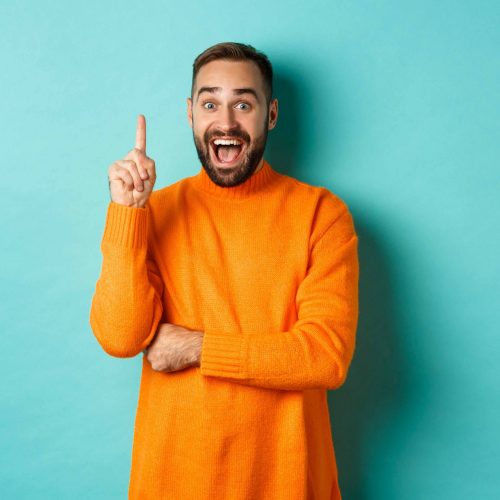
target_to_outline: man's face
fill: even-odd
[[[201,67],[196,77],[192,99],[188,97],[188,119],[193,131],[193,136],[198,156],[203,167],[213,182],[224,187],[239,185],[261,168],[267,139],[268,130],[274,128],[277,118],[277,99],[272,100],[268,110],[263,79],[257,65],[251,61],[239,61],[215,60]],[[237,141],[238,145],[217,145],[213,142],[220,139]]]

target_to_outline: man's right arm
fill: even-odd
[[[118,357],[133,357],[147,347],[154,337],[163,313],[162,298],[164,285],[155,262],[148,251],[148,239],[149,205],[142,208],[128,207],[110,201],[108,209],[104,233],[101,244],[101,250],[103,258],[101,272],[95,288],[90,311],[90,324],[93,332],[102,347],[108,354]]]
[[[110,166],[108,171],[111,200],[108,209],[104,233],[101,244],[103,259],[101,273],[96,285],[90,312],[90,324],[95,336],[105,351],[111,355],[118,357],[132,357],[142,351],[154,337],[163,312],[162,301],[163,283],[157,267],[148,250],[148,232],[150,209],[148,202],[156,179],[155,162],[146,155],[146,122],[143,114],[137,117],[136,144],[123,160],[116,161]]]

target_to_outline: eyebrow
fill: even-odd
[[[233,94],[236,95],[250,94],[254,96],[258,103],[260,102],[256,90],[252,88],[240,88],[236,89],[233,89]],[[203,86],[198,90],[197,97],[197,101],[202,92],[208,92],[213,94],[215,93],[219,93],[222,91],[222,87],[213,87]]]

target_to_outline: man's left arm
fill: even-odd
[[[344,383],[354,353],[358,314],[358,282],[359,278],[358,241],[351,214],[347,208],[332,222],[311,248],[307,274],[299,286],[296,297],[298,319],[289,331],[266,334],[232,334],[228,332],[205,330],[199,356],[201,375],[220,377],[247,385],[283,390],[336,389]]]

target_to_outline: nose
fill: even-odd
[[[226,130],[234,128],[237,124],[233,108],[229,105],[230,106],[222,107],[219,116],[219,126],[222,130]]]

